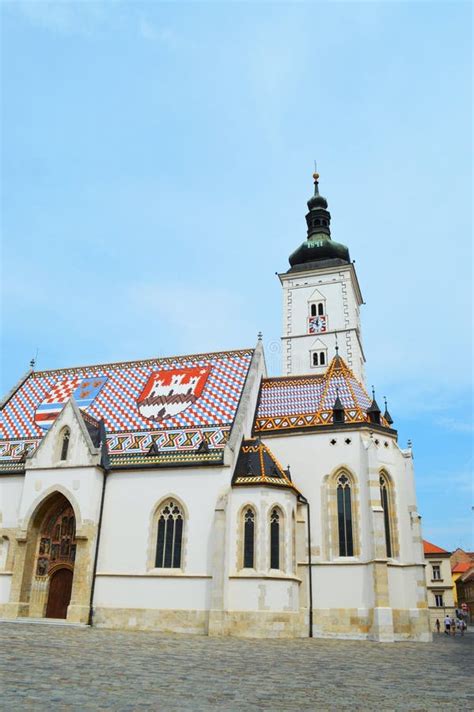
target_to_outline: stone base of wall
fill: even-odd
[[[380,642],[409,641],[430,642],[432,638],[429,623],[428,613],[426,609],[393,609],[389,608],[351,609],[314,609],[313,614],[313,636],[325,638],[374,640]]]
[[[93,624],[99,628],[145,630],[169,634],[190,634],[252,638],[308,638],[308,610],[299,612],[168,610],[99,607],[94,610]],[[314,609],[313,614],[313,636],[321,638],[377,640],[381,642],[400,641],[430,642],[432,638],[428,609]],[[0,618],[28,617],[28,604],[11,604],[0,605]],[[68,611],[68,622],[76,621],[85,622],[87,610],[79,607],[73,611]],[[393,621],[393,630],[387,629],[389,619]]]
[[[305,623],[305,617],[304,612],[298,612],[284,611],[280,612],[260,611],[210,611],[208,632],[210,636],[227,636],[247,638],[296,638],[308,636],[308,627]]]
[[[98,607],[94,609],[93,622],[94,626],[115,629],[125,629],[146,630],[164,633],[193,634],[207,635],[209,611],[189,610],[168,610]]]
[[[7,619],[12,619],[25,617],[29,617],[29,604],[20,602],[10,602],[4,604],[0,606],[0,617]]]
[[[369,639],[373,620],[373,609],[342,608],[340,609],[313,609],[313,637],[348,639]]]
[[[392,609],[394,637],[395,641],[407,641],[432,642],[432,634],[430,626],[429,613],[427,608],[414,608],[412,609]]]

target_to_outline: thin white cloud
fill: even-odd
[[[118,0],[108,0],[108,2],[96,2],[89,0],[38,0],[34,1],[28,0],[17,0],[17,2],[9,3],[8,10],[19,13],[31,24],[42,29],[61,35],[72,35],[76,34],[91,35],[106,19],[110,9],[118,4]]]
[[[435,424],[440,427],[444,429],[452,432],[465,433],[472,433],[474,430],[474,424],[470,421],[455,420],[454,418],[450,417],[440,417],[435,420]]]
[[[154,42],[158,42],[168,46],[173,47],[177,45],[177,36],[175,32],[168,27],[158,27],[145,17],[140,17],[138,26],[140,35],[146,40]]]

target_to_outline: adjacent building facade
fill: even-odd
[[[315,178],[315,193],[308,203],[307,239],[290,257],[290,270],[280,275],[283,290],[282,377],[267,377],[262,341],[250,349],[48,371],[30,371],[4,400],[1,411],[0,472],[0,617],[47,617],[107,627],[257,637],[296,637],[313,636],[426,641],[431,638],[419,513],[417,509],[411,448],[401,450],[388,409],[382,414],[374,396],[366,393],[360,315],[361,293],[347,247],[331,240],[330,215]]]
[[[451,573],[451,553],[425,540],[423,541],[426,564],[425,571],[429,611],[432,630],[435,629],[436,620],[439,620],[441,625],[443,624],[443,618],[447,615],[454,617],[456,608],[455,591]]]

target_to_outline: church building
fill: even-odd
[[[30,370],[2,401],[0,424],[0,619],[63,619],[67,622],[109,628],[246,637],[338,637],[386,641],[430,641],[422,535],[416,501],[412,451],[400,448],[390,415],[366,389],[360,313],[362,294],[348,248],[332,239],[327,200],[319,194],[318,174],[314,174],[314,195],[308,200],[307,238],[289,257],[290,268],[279,275],[283,292],[282,376],[268,377],[261,338],[255,348],[43,371]]]

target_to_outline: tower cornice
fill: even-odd
[[[346,264],[336,265],[328,267],[322,267],[303,269],[296,272],[289,271],[281,273],[276,273],[283,287],[285,282],[313,276],[316,271],[324,271],[324,274],[337,274],[344,271],[349,271],[352,277],[359,306],[365,303],[362,294],[355,267],[355,263],[351,262]],[[296,288],[308,286],[303,284],[302,284],[300,285],[294,285],[295,290]]]

